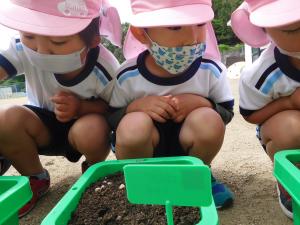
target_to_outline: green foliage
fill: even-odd
[[[221,44],[218,46],[220,51],[221,51],[221,53],[228,51],[237,51],[241,50],[244,46],[243,44],[237,44],[233,46],[230,46],[225,44]]]
[[[234,45],[240,42],[234,34],[231,29],[227,24],[230,19],[231,13],[244,1],[240,0],[214,0],[213,3],[213,8],[215,13],[215,17],[212,23],[214,27],[218,41],[221,44]]]

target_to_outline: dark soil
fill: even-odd
[[[97,182],[92,185],[87,189],[78,205],[78,207],[74,213],[68,225],[116,225],[120,224],[125,225],[158,225],[167,224],[165,214],[165,206],[149,205],[138,205],[129,203],[127,199],[123,173],[119,173],[104,178],[104,179]],[[198,223],[200,219],[199,209],[191,207],[173,207],[174,223],[177,225],[190,225]]]

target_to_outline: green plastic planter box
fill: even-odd
[[[300,172],[299,168],[295,166],[296,163],[300,163],[300,149],[294,150],[287,150],[281,151],[275,154],[274,161],[274,175],[279,182],[291,196],[292,198],[293,216],[295,225],[300,225]]]
[[[72,216],[73,211],[75,211],[83,193],[92,184],[108,175],[118,172],[125,172],[125,179],[127,194],[128,198],[131,203],[135,201],[140,201],[143,197],[130,201],[130,198],[135,197],[132,193],[129,196],[129,189],[135,191],[133,187],[134,185],[133,178],[135,180],[136,170],[151,173],[151,166],[157,170],[158,168],[164,166],[170,170],[176,166],[181,169],[188,170],[193,169],[198,176],[199,172],[203,175],[202,179],[199,176],[199,180],[205,180],[200,182],[201,190],[205,192],[199,195],[202,199],[197,202],[203,202],[204,206],[202,205],[199,206],[201,215],[201,219],[198,225],[219,225],[218,216],[212,196],[211,190],[210,171],[208,167],[203,164],[201,160],[193,157],[169,157],[165,158],[153,158],[141,159],[119,160],[114,160],[98,163],[90,167],[78,180],[51,211],[42,222],[42,225],[67,225]],[[168,200],[165,205],[168,217],[168,225],[170,220],[170,203]],[[186,178],[189,174],[185,174],[181,178],[185,186],[190,179]],[[162,199],[156,199],[154,197],[148,200],[156,202]],[[171,201],[172,206],[175,205],[176,201]],[[136,185],[144,185],[140,182]],[[183,199],[179,199],[178,202],[182,202]],[[156,179],[150,177],[146,175],[150,179]],[[199,170],[195,171],[198,166]],[[146,178],[142,180],[146,182]],[[148,205],[152,203],[148,201]]]
[[[0,176],[0,225],[19,225],[18,213],[19,209],[27,203],[32,197],[32,193],[30,188],[29,181],[27,177],[19,176]]]

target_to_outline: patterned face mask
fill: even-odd
[[[190,67],[193,62],[204,54],[206,48],[206,44],[204,43],[200,43],[193,45],[177,47],[169,47],[161,46],[155,42],[151,40],[151,38],[146,34],[147,36],[151,42],[151,46],[149,50],[151,54],[155,60],[156,64],[160,66],[170,73],[173,74],[179,74],[185,71]]]

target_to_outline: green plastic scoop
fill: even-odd
[[[174,225],[173,219],[172,206],[188,206],[193,207],[208,206],[212,203],[211,182],[211,176],[209,168],[204,165],[144,165],[140,164],[136,165],[124,165],[124,171],[127,195],[129,202],[136,204],[148,204],[165,205],[168,225]]]

